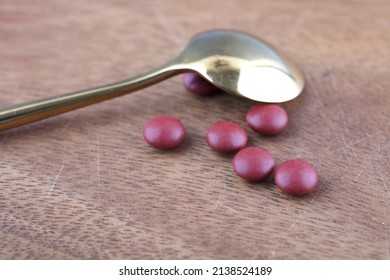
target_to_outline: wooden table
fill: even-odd
[[[289,127],[278,137],[263,137],[254,133],[245,125],[245,114],[254,103],[223,94],[205,98],[187,93],[178,77],[133,94],[0,134],[0,259],[329,259],[390,259],[390,139],[389,2],[384,0],[368,1],[216,1],[207,0],[185,1],[89,1],[2,1],[0,13],[0,103],[2,107],[22,102],[103,84],[126,78],[164,63],[180,51],[191,36],[199,32],[215,28],[238,29],[265,39],[294,57],[304,71],[308,86],[299,98],[283,105],[290,117]],[[313,193],[301,198],[290,197],[277,189],[271,178],[259,183],[248,183],[236,176],[231,169],[232,155],[221,155],[211,151],[205,143],[205,131],[210,124],[221,120],[233,120],[243,125],[249,134],[249,145],[261,146],[274,154],[278,164],[290,158],[302,158],[312,163],[319,172],[319,185]],[[181,146],[171,151],[154,150],[143,141],[141,130],[147,119],[160,114],[172,114],[184,123],[188,134]]]

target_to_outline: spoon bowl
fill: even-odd
[[[219,30],[202,33],[193,37],[177,59],[183,63],[180,67],[194,71],[216,86],[229,93],[242,97],[261,102],[265,102],[276,103],[288,101],[295,98],[302,92],[304,85],[304,80],[302,72],[297,68],[293,62],[280,52],[278,52],[268,44],[259,39],[244,33],[224,30]]]
[[[0,130],[5,130],[40,120],[76,109],[124,95],[154,84],[180,73],[191,71],[198,73],[214,85],[231,94],[260,102],[268,102],[275,103],[288,101],[298,96],[304,87],[304,80],[302,72],[285,56],[261,40],[241,32],[224,30],[215,30],[196,35],[191,39],[186,47],[176,58],[154,70],[129,79],[98,87],[52,97],[17,105],[0,110]]]

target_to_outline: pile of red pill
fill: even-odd
[[[301,159],[296,159],[288,160],[282,163],[275,169],[276,163],[274,157],[271,153],[260,147],[245,147],[247,143],[248,137],[244,128],[239,124],[229,121],[221,121],[211,125],[206,132],[206,143],[213,150],[220,153],[228,153],[237,152],[233,159],[232,166],[235,173],[242,178],[249,181],[260,181],[271,175],[274,170],[274,180],[278,188],[283,192],[290,195],[298,196],[308,194],[316,187],[318,180],[317,172],[312,165]],[[177,119],[171,116],[166,115],[162,115],[149,120],[145,125],[143,129],[143,136],[145,141],[150,145],[159,149],[170,149],[179,145],[183,140],[185,136],[185,130],[183,124]],[[288,124],[288,116],[285,110],[281,106],[273,104],[257,105],[250,109],[246,116],[246,123],[251,129],[260,134],[268,136],[272,135],[276,135],[282,132]],[[185,73],[183,76],[183,82],[188,91],[200,95],[208,95],[217,92],[217,88],[199,76],[193,73]]]

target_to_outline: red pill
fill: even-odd
[[[170,149],[175,147],[181,143],[184,138],[185,134],[185,130],[183,124],[177,119],[171,116],[165,115],[161,115],[151,119],[144,125],[143,132],[143,136],[145,141],[150,145],[156,148],[161,149]]]
[[[206,141],[208,145],[214,150],[218,152],[233,152],[244,148],[247,142],[248,138],[246,131],[238,124],[230,121],[222,121],[216,123],[212,125],[207,129],[206,136]]]
[[[309,193],[316,187],[318,180],[317,172],[312,165],[302,160],[296,159],[286,161],[279,166],[276,171],[274,175],[274,179],[277,186],[280,190],[287,194],[297,196],[304,195]]]
[[[257,147],[248,147],[238,152],[235,156],[232,164],[234,172],[240,177],[249,181],[257,181],[261,180],[265,178],[273,172],[275,165],[275,161],[273,155],[267,151],[261,148]]]
[[[190,73],[185,73],[183,76],[183,83],[186,89],[191,92],[200,95],[208,95],[214,93],[219,90],[219,89],[212,84],[208,81],[199,75],[195,73],[189,72]]]
[[[288,116],[285,110],[281,106],[273,104],[267,105],[257,105],[249,110],[246,116],[246,121],[249,127],[255,131],[261,134],[266,135],[275,135],[280,133],[284,130],[287,125],[288,121]]]

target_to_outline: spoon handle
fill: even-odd
[[[17,105],[0,110],[0,131],[9,129],[44,119],[86,106],[107,100],[130,93],[154,84],[173,76],[181,71],[175,67],[174,60],[154,70],[138,76],[114,83],[94,88],[56,96],[51,97]]]

